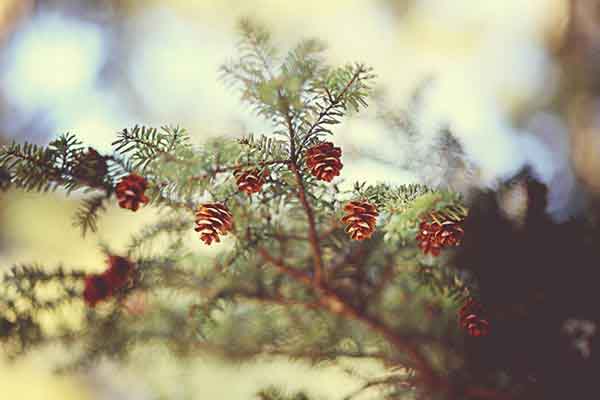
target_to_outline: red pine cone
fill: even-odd
[[[334,177],[339,176],[343,165],[340,160],[342,152],[340,147],[334,147],[333,143],[329,142],[323,142],[310,147],[306,152],[307,165],[313,175],[320,180],[330,182]]]
[[[130,174],[122,179],[117,185],[115,190],[118,201],[121,208],[129,209],[133,211],[137,211],[140,205],[140,203],[147,204],[150,200],[143,194],[147,187],[147,183],[146,179],[136,174]]]
[[[425,255],[429,253],[437,257],[440,254],[441,246],[437,237],[437,233],[440,231],[441,227],[438,223],[430,223],[424,221],[420,223],[419,232],[416,237],[419,246]]]
[[[103,275],[108,283],[112,291],[115,291],[124,287],[130,280],[135,269],[135,265],[125,257],[110,255],[108,260],[109,268],[105,271]]]
[[[423,252],[425,254],[429,253],[435,256],[439,255],[442,248],[456,246],[460,245],[461,240],[464,235],[464,231],[458,222],[448,220],[440,223],[433,221],[434,222],[421,221],[419,228],[419,232],[416,237],[419,246]]]
[[[238,169],[234,173],[239,190],[246,193],[250,195],[254,193],[260,192],[263,185],[265,183],[264,178],[268,174],[267,170],[262,171],[262,172],[257,169],[251,169],[245,171]]]
[[[105,157],[101,156],[96,150],[91,147],[88,147],[87,151],[79,152],[75,158],[72,170],[72,175],[83,183],[91,187],[102,187],[104,179],[108,172],[108,166]]]
[[[85,301],[90,307],[94,307],[99,302],[105,300],[110,297],[112,293],[110,285],[104,275],[95,274],[85,277],[85,286],[84,290],[83,295]]]
[[[85,278],[85,288],[83,294],[84,300],[89,306],[94,307],[100,301],[105,300],[113,295],[119,290],[125,287],[132,277],[136,265],[126,258],[109,254],[108,263],[108,267],[104,273],[91,275]]]
[[[200,238],[205,244],[210,245],[213,241],[220,242],[219,235],[226,235],[233,227],[232,215],[224,204],[216,203],[210,203],[208,204],[200,205],[196,214],[196,224],[195,231],[200,233]]]
[[[463,329],[466,329],[469,335],[476,337],[485,336],[489,334],[489,322],[480,316],[484,313],[483,307],[479,303],[472,299],[468,299],[459,311],[459,318],[460,324]]]
[[[438,241],[442,247],[448,247],[459,246],[464,235],[464,231],[460,224],[454,221],[448,220],[441,223],[441,230],[437,233]]]
[[[367,202],[356,201],[352,201],[345,205],[344,210],[348,214],[341,219],[341,222],[347,225],[346,231],[353,240],[364,240],[371,237],[375,230],[378,213],[375,206]]]

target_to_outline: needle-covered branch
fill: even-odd
[[[86,233],[97,231],[104,210],[116,206],[123,221],[146,207],[158,210],[153,220],[130,238],[123,254],[104,248],[105,260],[84,272],[27,267],[9,271],[0,288],[5,295],[0,302],[0,341],[13,357],[48,343],[77,344],[80,351],[62,366],[63,370],[87,368],[102,357],[124,360],[145,346],[161,344],[181,358],[196,358],[202,351],[236,361],[275,356],[336,364],[342,358],[375,358],[383,369],[408,368],[411,373],[365,386],[383,388],[385,393],[396,393],[390,389],[410,388],[410,396],[446,399],[502,398],[493,377],[480,386],[479,375],[461,370],[465,340],[483,342],[493,330],[494,318],[477,300],[478,286],[452,267],[451,255],[468,234],[462,225],[469,213],[460,195],[419,185],[355,184],[352,190],[342,191],[344,177],[342,148],[325,139],[347,115],[365,107],[374,81],[371,69],[360,63],[335,68],[325,64],[324,47],[318,40],[305,40],[285,54],[274,47],[267,30],[247,20],[240,24],[241,39],[238,57],[222,68],[224,78],[242,91],[242,100],[273,126],[269,134],[209,139],[192,146],[191,134],[182,128],[137,126],[118,132],[111,151],[105,154],[83,144],[72,135],[65,135],[45,146],[14,143],[0,150],[0,167],[8,172],[12,186],[27,191],[63,190],[67,194],[79,189],[83,201],[75,223]],[[57,312],[63,307],[77,307],[85,312],[78,326],[50,334],[43,328],[41,314]],[[58,286],[56,298],[43,299],[39,289],[46,285]],[[201,251],[207,245],[216,252]]]

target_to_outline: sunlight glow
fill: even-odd
[[[8,62],[1,76],[4,89],[10,102],[24,108],[37,107],[53,107],[58,103],[66,102],[92,86],[105,59],[102,32],[94,25],[54,15],[44,15],[32,20],[16,37],[7,57]]]

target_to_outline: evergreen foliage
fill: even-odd
[[[374,77],[370,68],[358,63],[335,68],[324,64],[322,43],[307,39],[283,56],[272,44],[267,30],[245,19],[240,24],[239,57],[222,67],[223,78],[241,91],[242,99],[261,117],[273,123],[273,134],[265,136],[248,135],[238,140],[214,139],[193,147],[184,128],[136,126],[119,132],[112,154],[100,156],[108,165],[95,179],[76,173],[84,145],[69,133],[45,146],[13,143],[0,150],[0,167],[8,171],[10,185],[25,191],[81,190],[85,197],[74,221],[84,232],[95,232],[100,214],[115,196],[116,183],[133,174],[143,177],[151,206],[161,208],[160,217],[132,237],[123,256],[136,265],[124,284],[109,288],[110,296],[97,305],[83,303],[88,274],[76,268],[47,269],[36,265],[15,266],[5,274],[0,289],[0,346],[13,358],[46,344],[61,343],[70,345],[72,359],[56,368],[62,371],[88,367],[102,357],[127,359],[134,349],[151,345],[165,346],[182,359],[209,353],[234,361],[280,356],[332,365],[347,358],[377,360],[392,374],[366,381],[361,390],[379,388],[382,399],[533,399],[541,393],[555,399],[530,376],[547,383],[554,375],[544,375],[537,369],[512,370],[521,359],[513,351],[503,359],[502,351],[507,345],[501,320],[513,322],[528,298],[525,285],[534,285],[533,275],[517,286],[524,303],[510,303],[516,316],[508,314],[501,301],[521,272],[502,273],[506,265],[495,265],[490,273],[486,252],[494,253],[496,239],[486,240],[486,228],[505,239],[513,234],[511,221],[500,217],[499,205],[471,214],[460,194],[422,185],[355,184],[353,190],[343,192],[336,182],[319,181],[306,166],[304,154],[311,145],[323,142],[343,118],[367,105]],[[198,207],[207,204],[225,205],[234,223],[216,258],[197,251],[204,243],[188,240]],[[439,257],[422,254],[416,240],[422,221],[461,223],[465,220],[465,243],[454,257],[452,249],[445,249]],[[340,222],[346,202],[366,202],[377,208],[379,216],[373,237],[363,241],[352,241]],[[470,338],[456,320],[459,306],[475,296],[490,311],[491,336]],[[73,327],[66,324],[51,332],[44,329],[40,315],[72,302],[86,307],[83,326]],[[249,195],[239,190],[234,175],[235,171],[255,168],[266,172],[267,179],[259,192]],[[304,393],[290,395],[269,387],[256,395],[261,400],[309,399]],[[150,297],[140,316],[128,302],[141,293]],[[41,294],[46,284],[60,288],[54,298],[44,299]],[[217,215],[202,224],[220,226],[224,223]],[[485,213],[498,217],[482,228]],[[531,222],[541,207],[529,205]],[[340,393],[340,398],[353,399],[358,393]],[[578,317],[564,309],[560,318]],[[508,337],[518,340],[516,326]],[[584,247],[592,254],[592,241]],[[518,351],[528,353],[523,343]]]

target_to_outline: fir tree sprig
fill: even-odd
[[[419,185],[357,184],[351,193],[342,193],[332,178],[341,171],[340,149],[322,140],[346,115],[366,106],[374,75],[362,63],[335,68],[323,64],[323,45],[315,40],[304,41],[284,56],[273,46],[268,31],[249,21],[241,22],[240,58],[222,68],[225,77],[242,88],[242,100],[273,124],[273,134],[257,137],[250,135],[237,141],[223,138],[207,141],[201,146],[192,146],[185,129],[164,127],[160,129],[139,126],[119,132],[111,155],[99,156],[88,150],[90,160],[106,160],[108,165],[98,188],[77,178],[76,160],[84,153],[82,144],[69,135],[49,146],[15,145],[0,152],[0,161],[20,187],[28,191],[47,187],[86,187],[101,191],[86,199],[76,218],[84,232],[96,230],[99,215],[114,194],[122,208],[135,211],[142,203],[162,209],[157,221],[132,236],[124,256],[110,254],[103,274],[46,273],[36,267],[19,268],[4,281],[12,296],[0,311],[0,329],[7,331],[3,340],[19,342],[18,351],[57,340],[80,344],[81,350],[64,368],[85,368],[103,356],[125,360],[134,346],[160,342],[180,357],[194,357],[205,351],[238,361],[280,355],[317,362],[337,363],[341,357],[375,358],[386,367],[411,371],[379,384],[396,395],[404,389],[421,397],[502,399],[495,389],[480,389],[476,381],[454,382],[449,378],[460,363],[461,334],[453,316],[457,305],[470,288],[445,266],[447,258],[420,257],[414,243],[419,220],[427,218],[456,222],[468,213],[459,195]],[[52,310],[68,299],[82,299],[87,306],[82,329],[47,336],[36,321],[35,310]],[[49,302],[39,301],[29,287],[55,281],[64,289],[63,296]],[[142,317],[128,314],[127,299],[139,292],[152,298]],[[194,228],[208,246],[222,238],[221,253],[213,257],[196,250],[202,243],[188,241]],[[366,228],[366,235],[352,237],[343,225]],[[15,313],[16,301],[29,300],[31,311]],[[239,184],[250,176],[253,190],[243,191]],[[340,214],[349,200],[352,213],[343,221]],[[324,145],[311,155],[312,168],[305,154],[316,145]],[[276,399],[279,393],[264,391],[265,398]],[[431,316],[436,305],[444,305],[435,318]],[[126,270],[115,275],[115,264]],[[331,174],[321,174],[326,166]],[[23,166],[34,166],[28,173]]]
[[[178,127],[172,127],[164,126],[159,129],[137,125],[130,129],[125,129],[118,134],[118,139],[112,143],[116,152],[122,155],[128,155],[128,159],[132,162],[133,169],[144,171],[150,162],[154,161],[158,156],[175,157],[174,153],[185,149],[189,146],[188,142],[189,138],[185,130]]]
[[[4,168],[10,172],[10,182],[17,187],[32,191],[44,191],[55,190],[62,181],[63,175],[67,168],[70,154],[73,152],[72,147],[76,146],[80,143],[69,140],[71,136],[65,135],[53,143],[46,147],[25,142],[21,144],[15,142],[3,147],[0,153],[0,167]]]
[[[96,232],[98,228],[98,220],[100,213],[106,210],[106,203],[107,198],[106,194],[97,194],[83,200],[73,219],[73,225],[80,228],[83,236],[84,236],[89,232]]]

